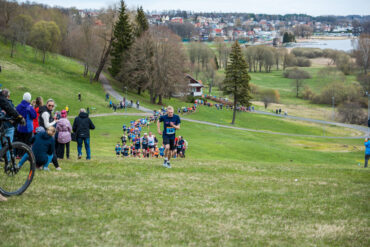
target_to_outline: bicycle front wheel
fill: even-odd
[[[19,142],[12,142],[13,150],[10,150],[8,146],[6,146],[1,150],[1,154],[0,171],[0,193],[5,196],[21,195],[28,188],[32,181],[35,171],[36,164],[34,155],[30,147],[23,143]],[[18,154],[22,154],[20,160],[16,160],[14,156],[13,149],[17,151]]]

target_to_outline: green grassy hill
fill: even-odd
[[[0,85],[11,90],[11,96],[16,106],[22,99],[23,93],[30,92],[33,100],[38,96],[42,96],[45,102],[48,98],[53,98],[56,102],[56,110],[62,110],[68,105],[72,115],[76,115],[80,108],[85,108],[90,107],[91,113],[112,112],[107,106],[108,104],[105,100],[105,94],[100,83],[96,82],[90,83],[88,78],[83,77],[83,66],[76,61],[62,56],[53,54],[48,56],[47,62],[43,65],[41,59],[35,56],[35,52],[31,47],[25,46],[24,47],[18,46],[14,58],[10,58],[10,47],[0,42],[0,64],[2,68],[0,75]],[[82,102],[79,102],[77,96],[80,91],[82,98]]]
[[[0,204],[0,240],[3,246],[92,246],[141,246],[146,245],[169,246],[207,245],[242,246],[366,246],[369,241],[369,207],[368,202],[370,173],[356,164],[362,161],[363,147],[360,140],[337,140],[283,137],[206,126],[184,121],[179,134],[184,136],[189,143],[187,158],[172,160],[172,169],[163,169],[161,159],[146,160],[132,158],[126,159],[114,157],[114,145],[119,139],[122,124],[131,121],[133,117],[116,116],[92,118],[97,127],[92,133],[92,161],[76,160],[75,142],[72,146],[72,159],[61,163],[63,171],[37,172],[31,187],[21,196]]]
[[[177,135],[183,135],[188,142],[187,158],[172,160],[172,169],[163,168],[161,159],[116,158],[114,148],[122,133],[122,125],[140,117],[128,116],[92,117],[97,129],[91,132],[92,161],[77,160],[76,143],[71,144],[71,159],[60,161],[63,171],[36,172],[34,180],[29,188],[22,196],[10,198],[8,202],[0,203],[0,241],[2,246],[180,246],[367,246],[370,241],[369,170],[362,168],[364,149],[362,140],[337,139],[282,136],[216,127],[183,121]],[[12,91],[16,103],[25,91],[30,91],[33,96],[41,95],[46,99],[50,97],[55,99],[59,109],[68,104],[74,114],[81,107],[96,107],[95,112],[112,112],[107,108],[101,84],[91,83],[82,76],[82,66],[70,59],[60,56],[50,57],[45,65],[35,60],[33,51],[29,47],[19,48],[14,60],[8,57],[9,47],[0,44],[0,63],[5,67],[0,76],[1,83]],[[238,113],[236,126],[295,134],[322,135],[325,130],[327,135],[355,135],[353,131],[331,126],[323,126],[248,113]],[[186,117],[228,125],[231,119],[231,111],[218,111],[212,108],[200,107],[198,112]],[[152,109],[159,109],[158,105],[151,105],[146,94],[139,96],[129,92],[129,99],[139,99],[142,105]],[[180,107],[188,104],[178,99],[167,100],[163,103]],[[77,92],[82,92],[83,102],[77,102]],[[157,130],[152,124],[148,130]]]

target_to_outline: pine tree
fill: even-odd
[[[128,14],[126,12],[126,8],[123,0],[121,0],[121,6],[119,12],[119,17],[117,22],[114,27],[114,40],[112,43],[112,49],[110,53],[112,57],[111,64],[111,68],[109,68],[110,73],[115,76],[119,73],[124,54],[124,52],[128,50],[133,43],[132,28],[130,23]]]
[[[143,33],[149,29],[149,24],[145,15],[144,11],[142,7],[141,7],[137,9],[136,22],[137,26],[136,28],[136,32],[135,32],[137,37],[140,37]]]
[[[250,77],[248,73],[248,65],[244,58],[242,54],[240,45],[236,40],[232,47],[230,55],[230,61],[226,69],[226,75],[225,79],[223,83],[223,90],[225,95],[233,95],[234,99],[233,116],[231,125],[235,123],[236,111],[237,104],[240,104],[246,107],[250,106],[250,101],[251,99],[249,81],[250,81]]]

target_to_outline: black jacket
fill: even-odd
[[[87,113],[81,112],[78,117],[75,118],[73,125],[73,132],[75,132],[77,138],[90,138],[90,129],[95,129],[95,127],[90,118],[89,118]]]
[[[0,106],[1,110],[4,110],[8,116],[10,116],[14,118],[16,118],[20,115],[19,114],[14,107],[9,103],[7,98],[5,98],[0,92]]]
[[[54,120],[52,115],[52,111],[49,110],[46,105],[39,107],[39,117],[38,122],[39,120],[39,126],[44,128],[46,130],[47,128],[45,127],[44,118],[43,120],[42,115],[44,112],[48,112],[49,114],[49,123],[52,123]]]

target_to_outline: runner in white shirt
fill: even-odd
[[[148,139],[148,144],[150,152],[151,157],[153,157],[155,149],[155,138],[152,134],[152,132],[149,132]]]

